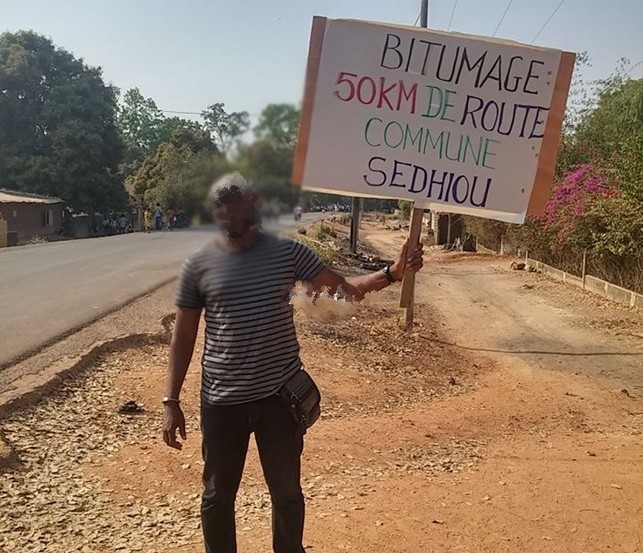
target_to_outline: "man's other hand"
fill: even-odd
[[[168,446],[179,450],[182,449],[182,443],[177,440],[176,433],[178,429],[181,439],[186,440],[186,427],[184,414],[179,404],[173,402],[165,405],[164,410],[163,439]]]

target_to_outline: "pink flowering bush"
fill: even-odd
[[[504,234],[511,245],[528,249],[532,257],[571,273],[580,275],[583,252],[587,252],[589,274],[639,292],[643,293],[643,79],[631,80],[624,71],[600,82],[593,101],[579,107],[563,135],[558,152],[553,191],[543,215],[520,226],[466,218],[467,229],[482,238],[491,241]]]
[[[590,164],[583,164],[571,170],[555,185],[543,216],[537,219],[528,220],[523,226],[508,228],[507,233],[511,242],[527,248],[535,258],[569,272],[579,274],[583,250],[589,253],[591,274],[622,286],[639,291],[643,290],[643,211],[638,199],[621,192],[613,185],[619,181],[608,172]]]
[[[570,247],[574,248],[587,249],[593,246],[595,229],[606,225],[594,208],[595,204],[602,198],[615,197],[619,193],[609,186],[606,179],[597,168],[589,164],[584,164],[569,172],[565,176],[554,188],[544,214],[540,222],[554,238],[553,246],[559,248]]]

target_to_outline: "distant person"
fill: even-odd
[[[159,232],[162,228],[162,222],[163,212],[159,202],[158,204],[157,202],[155,209],[154,208],[155,229]]]
[[[151,231],[152,221],[152,213],[149,207],[146,207],[144,214],[144,230],[148,233],[152,232]]]
[[[129,222],[125,214],[121,214],[120,218],[119,219],[119,230],[121,234],[123,234],[127,232],[129,224]]]
[[[294,217],[296,222],[300,222],[302,217],[303,212],[303,208],[299,205],[296,205],[294,209]]]
[[[170,207],[167,212],[167,217],[168,225],[170,230],[174,230],[174,229],[176,225],[176,212],[173,207]]]

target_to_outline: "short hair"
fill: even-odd
[[[255,192],[255,187],[253,183],[237,171],[224,175],[212,184],[207,198],[215,205],[223,203],[230,199],[253,195]]]

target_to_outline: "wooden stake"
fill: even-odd
[[[359,232],[360,224],[359,226],[360,208],[360,199],[356,197],[353,197],[352,202],[352,208],[350,234],[350,250],[353,254],[357,253],[358,240]]]

